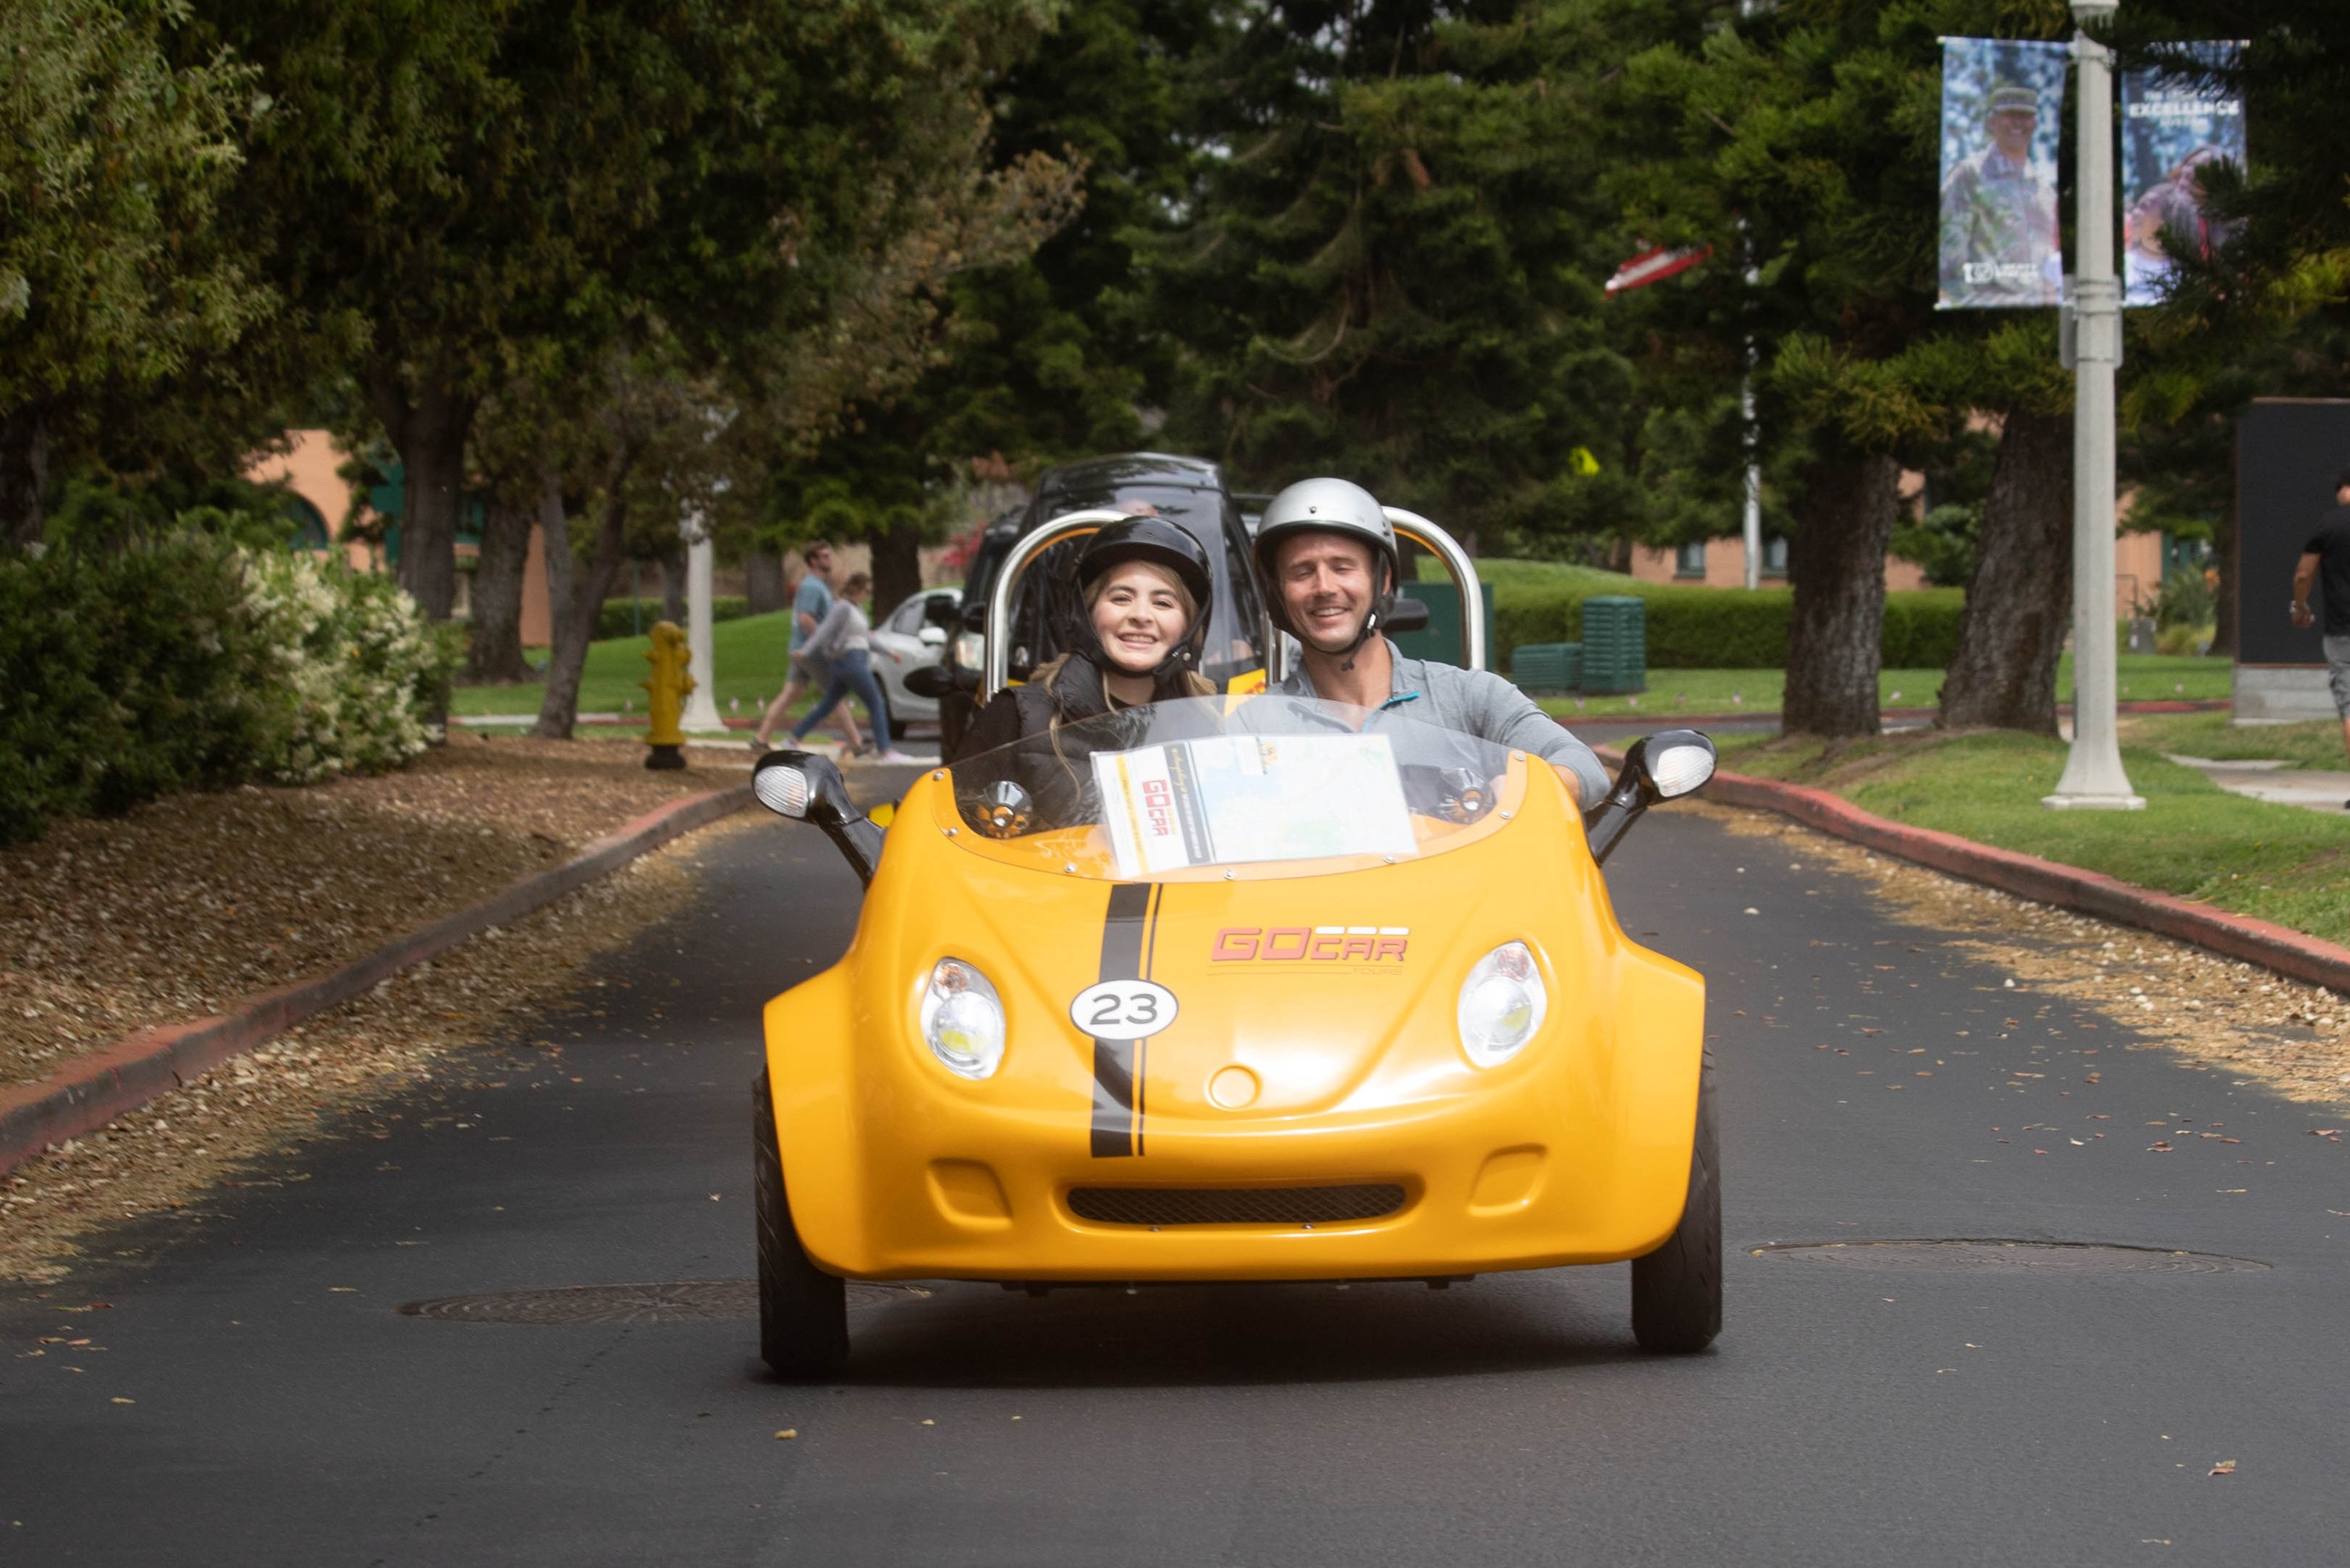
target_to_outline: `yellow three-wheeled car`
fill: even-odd
[[[844,1281],[940,1278],[1024,1283],[1421,1279],[1633,1260],[1633,1328],[1652,1351],[1702,1349],[1720,1327],[1720,1214],[1700,977],[1628,940],[1615,919],[1598,862],[1640,810],[1703,784],[1714,755],[1702,735],[1671,731],[1636,744],[1609,801],[1583,814],[1568,781],[1542,760],[1404,716],[1256,693],[1171,701],[1112,712],[924,773],[900,802],[886,834],[857,811],[831,763],[796,751],[768,753],[754,776],[763,804],[827,830],[868,884],[854,941],[840,963],[770,1002],[754,1121],[763,1353],[781,1376],[829,1376],[848,1355]],[[1024,539],[994,581],[985,627],[1009,626],[1024,568],[1043,551],[1115,517],[1076,513]],[[1466,560],[1432,524],[1398,513],[1407,531],[1461,570]],[[1005,650],[989,647],[987,686],[1003,683]],[[1482,657],[1471,586],[1469,654]]]

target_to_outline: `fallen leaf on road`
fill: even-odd
[[[2166,1140],[2160,1140],[2148,1146],[2148,1151],[2168,1153],[2174,1151],[2172,1144]]]
[[[774,1435],[777,1440],[796,1438],[797,1433],[795,1428],[784,1428],[776,1431]]]
[[[2311,1129],[2312,1135],[2337,1141],[2339,1140],[2342,1129],[2336,1128],[2328,1129]]]
[[[110,1402],[114,1404],[126,1406],[135,1404],[135,1400],[120,1397],[114,1397]]]
[[[2218,1462],[2209,1473],[2213,1476],[2233,1475],[2236,1471],[2238,1460],[2232,1459],[2226,1459]]]

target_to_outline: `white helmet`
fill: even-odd
[[[1357,648],[1385,624],[1391,613],[1403,567],[1393,529],[1378,501],[1364,487],[1341,479],[1325,477],[1298,482],[1284,489],[1266,505],[1255,535],[1254,556],[1268,611],[1277,629],[1303,637],[1289,620],[1274,566],[1277,545],[1283,538],[1304,532],[1327,532],[1357,536],[1372,548],[1375,561],[1385,562],[1386,576],[1356,643]]]

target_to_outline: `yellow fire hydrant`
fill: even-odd
[[[644,766],[655,770],[681,770],[686,767],[681,722],[684,699],[697,685],[689,671],[691,651],[685,632],[672,621],[661,620],[654,626],[645,657],[652,668],[648,679],[639,684],[649,692],[648,757]]]

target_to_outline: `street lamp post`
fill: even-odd
[[[684,731],[699,732],[723,732],[723,722],[715,703],[715,676],[713,659],[713,607],[712,604],[714,546],[699,509],[688,509],[681,530],[687,551],[688,640],[691,657],[691,671],[697,683],[687,701],[681,722]]]
[[[2143,809],[2146,801],[2131,790],[2117,746],[2115,592],[2116,470],[2116,375],[2122,347],[2119,288],[2115,274],[2112,94],[2112,52],[2083,32],[2076,32],[2073,47],[2078,68],[2077,267],[2070,303],[2074,321],[2075,387],[2074,505],[2074,729],[2067,762],[2055,791],[2042,802],[2052,809]],[[2117,11],[2119,0],[2071,0],[2076,23],[2105,20]]]

